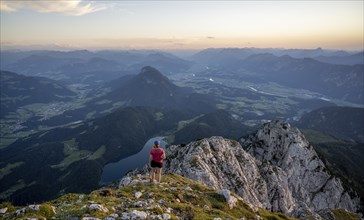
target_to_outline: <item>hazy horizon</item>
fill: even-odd
[[[49,49],[60,48],[72,50],[77,49],[97,50],[112,49],[122,49],[197,50],[208,48],[279,48],[310,49],[321,48],[331,50],[362,51],[364,47],[364,8],[364,1],[245,1],[94,1],[85,0],[63,1],[15,1],[1,0],[1,49]]]

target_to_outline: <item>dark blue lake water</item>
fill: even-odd
[[[108,183],[122,178],[128,171],[133,170],[137,168],[141,168],[146,164],[148,163],[150,150],[151,149],[153,145],[155,140],[159,140],[161,141],[161,145],[164,149],[167,143],[163,141],[163,137],[156,137],[148,140],[144,146],[141,151],[138,152],[138,153],[128,157],[120,160],[120,161],[114,163],[110,163],[104,166],[102,174],[100,183]]]

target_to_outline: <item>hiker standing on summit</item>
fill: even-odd
[[[163,164],[163,159],[166,159],[165,153],[163,148],[160,147],[160,141],[156,140],[154,143],[154,145],[150,152],[149,163],[152,169],[150,176],[150,181],[153,182],[155,180],[160,183],[162,170]]]

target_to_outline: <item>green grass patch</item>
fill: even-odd
[[[78,150],[78,143],[77,143],[75,138],[72,139],[67,141],[65,141],[63,142],[64,146],[64,155],[69,155],[73,153],[73,152]]]
[[[114,109],[115,108],[111,108],[107,109],[103,111],[99,112],[102,114],[111,113]]]
[[[268,220],[295,220],[295,218],[293,218],[283,215],[285,214],[278,213],[268,212],[268,211],[263,209],[259,209],[259,211],[258,212],[261,217],[263,217],[263,219]]]
[[[116,107],[123,107],[121,106],[127,105],[128,102],[120,101],[118,102],[113,103],[113,105],[114,109]]]
[[[5,208],[9,209],[7,211],[7,213],[11,212],[15,212],[13,211],[17,210],[17,207],[13,206],[10,202],[3,202],[5,203],[0,203],[0,209]]]
[[[105,99],[100,101],[99,101],[95,103],[95,104],[99,105],[112,103],[112,101],[110,100]]]
[[[14,168],[15,169],[17,167],[18,167],[24,164],[24,162],[20,161],[21,162],[12,163],[8,164],[3,168],[0,169],[0,179],[1,179],[6,175],[10,174]]]
[[[333,213],[336,218],[336,220],[360,220],[360,217],[358,215],[351,213],[350,213],[343,209],[336,209],[331,211],[333,212]]]
[[[78,144],[75,139],[74,137],[73,139],[63,142],[64,144],[64,148],[63,150],[65,157],[59,164],[52,165],[51,167],[54,168],[58,168],[63,169],[67,167],[71,164],[77,161],[88,158],[90,155],[94,158],[98,157],[99,156],[105,152],[105,150],[101,146],[94,154],[90,151],[84,150],[78,150]]]
[[[17,139],[16,137],[1,137],[0,140],[0,149],[4,149],[10,145],[10,144],[14,143]]]
[[[181,130],[182,129],[188,125],[189,124],[196,120],[196,119],[200,117],[201,116],[188,120],[179,121],[177,127],[177,131]]]
[[[77,151],[73,152],[65,158],[58,164],[50,166],[53,168],[59,168],[63,169],[67,167],[71,164],[77,161],[88,158],[89,156],[92,152],[85,150],[79,150],[81,151]]]
[[[194,155],[192,159],[189,161],[191,166],[193,167],[197,167],[199,159],[200,158],[196,155]]]
[[[224,196],[216,193],[214,192],[207,194],[207,198],[210,203],[211,207],[213,208],[222,210],[227,208],[227,206],[226,201]]]
[[[156,112],[154,116],[155,120],[158,121],[163,119],[164,115],[162,112]]]
[[[93,112],[89,112],[86,116],[86,119],[90,119],[94,117],[94,115],[98,112],[94,111],[91,111]]]
[[[22,188],[26,187],[26,185],[24,181],[24,180],[20,179],[22,180],[18,180],[17,183],[15,183],[12,187],[7,190],[3,192],[1,192],[0,197],[0,199],[4,199],[9,197],[11,195],[18,190],[22,189]]]
[[[53,206],[46,204],[42,204],[44,205],[41,205],[39,209],[40,209],[38,213],[36,214],[39,214],[41,217],[50,218],[55,214],[55,212],[52,207]]]
[[[106,148],[105,145],[103,145],[95,151],[92,155],[87,158],[89,160],[95,160],[102,157],[105,152]]]
[[[81,123],[72,124],[72,125],[66,127],[71,128],[73,128],[71,129],[79,127],[85,124],[81,122]]]
[[[82,195],[83,199],[80,199],[80,194],[66,194],[52,201],[40,204],[40,211],[34,211],[27,207],[24,215],[18,216],[23,219],[31,218],[48,219],[69,219],[72,217],[82,218],[88,216],[103,219],[113,213],[117,213],[130,212],[133,210],[148,212],[155,215],[160,215],[166,213],[167,206],[174,210],[170,213],[171,219],[187,219],[211,219],[216,218],[236,220],[242,218],[249,219],[256,219],[257,214],[266,219],[279,220],[288,220],[293,219],[279,213],[272,213],[268,211],[262,210],[256,213],[246,204],[240,200],[233,209],[230,209],[223,195],[218,195],[215,190],[202,185],[194,181],[175,174],[163,175],[161,184],[143,183],[139,183],[133,186],[129,185],[120,189],[109,188],[105,188]],[[144,201],[151,197],[154,202],[142,207],[134,207],[135,201]],[[108,209],[108,212],[104,212],[90,209],[90,204],[99,204]],[[8,207],[10,213],[22,207],[14,207],[8,203],[1,203],[0,207]],[[138,191],[142,192],[142,196],[138,199],[133,195]],[[157,204],[160,199],[164,200],[161,204]],[[192,190],[185,189],[188,185]],[[58,207],[55,213],[53,207]],[[149,179],[145,175],[143,179]],[[178,203],[177,199],[181,200]]]
[[[50,132],[48,131],[46,131],[42,133],[39,135],[39,139],[40,138],[44,136]]]
[[[68,172],[61,176],[56,180],[60,181],[63,181],[67,176],[71,174],[71,171],[68,171]]]

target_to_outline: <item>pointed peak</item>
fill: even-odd
[[[136,78],[139,82],[140,80],[148,83],[159,84],[164,83],[168,84],[172,84],[169,79],[165,76],[158,70],[157,69],[150,66],[146,66],[142,68],[140,72],[136,77]]]
[[[291,125],[287,122],[283,120],[273,120],[269,122],[268,122],[263,125],[263,127],[279,129],[280,130],[289,130],[291,127]]]
[[[146,66],[142,68],[140,73],[142,74],[151,73],[157,73],[162,75],[157,69],[150,66]]]

